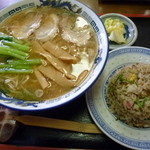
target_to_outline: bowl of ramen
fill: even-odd
[[[10,108],[13,108],[21,110],[40,110],[50,108],[61,105],[76,98],[85,92],[96,80],[101,73],[106,63],[108,52],[108,42],[106,30],[100,18],[89,8],[85,5],[77,1],[65,0],[46,0],[48,1],[40,0],[22,0],[2,10],[0,14],[0,104]]]

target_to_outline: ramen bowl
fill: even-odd
[[[106,31],[104,26],[100,18],[88,7],[82,3],[77,1],[67,0],[22,0],[0,11],[0,21],[3,25],[5,21],[13,18],[15,22],[9,21],[5,24],[11,25],[13,24],[13,26],[4,28],[5,25],[3,26],[3,30],[8,29],[7,31],[11,30],[11,36],[16,41],[20,40],[25,42],[22,36],[26,36],[29,30],[28,27],[29,26],[33,29],[37,24],[36,33],[29,32],[29,34],[34,35],[38,35],[38,41],[40,40],[45,42],[45,37],[42,31],[40,35],[38,32],[44,29],[40,26],[39,28],[38,21],[42,18],[38,12],[36,16],[31,16],[34,14],[33,9],[40,8],[44,8],[46,21],[50,19],[47,19],[46,8],[57,9],[61,8],[65,12],[64,16],[71,16],[78,15],[83,22],[80,25],[80,29],[82,29],[84,22],[88,23],[88,27],[91,27],[90,31],[95,35],[91,37],[96,41],[89,43],[97,43],[96,52],[91,67],[83,81],[67,92],[58,96],[54,96],[53,98],[45,98],[44,100],[40,100],[32,99],[26,100],[22,97],[23,93],[13,90],[16,96],[12,96],[7,94],[8,90],[3,90],[2,87],[4,87],[1,82],[0,103],[2,105],[13,109],[22,110],[28,110],[28,111],[48,109],[49,108],[53,108],[74,100],[86,91],[95,82],[102,72],[105,66],[107,60],[108,50],[108,40]],[[33,57],[38,56],[44,56],[44,60],[49,60],[50,65],[49,68],[44,68],[36,69],[32,68],[34,73],[36,77],[40,74],[40,76],[46,76],[44,80],[48,78],[54,71],[53,77],[50,76],[50,80],[52,80],[52,84],[49,84],[50,87],[55,81],[54,77],[55,78],[61,74],[68,77],[64,78],[59,78],[59,83],[57,80],[56,83],[66,87],[70,85],[70,81],[66,84],[64,81],[68,78],[72,78],[72,75],[65,74],[64,70],[56,63],[51,62],[52,59],[56,60],[54,54],[50,55],[47,50],[44,53],[43,50],[38,54],[33,55]],[[82,38],[78,40],[75,36],[74,39],[70,40],[70,35],[68,39],[68,36],[64,33],[68,33],[68,30],[74,35],[74,24],[72,24],[71,27],[66,30],[63,28],[61,36],[66,40],[66,37],[69,41],[65,43],[73,43],[78,41],[77,47],[84,47],[84,43],[89,42],[89,37],[91,33],[84,31],[86,25],[82,31],[84,34],[76,36]],[[53,26],[57,26],[55,23],[58,22],[60,26],[63,26],[63,23],[70,22],[65,20],[61,22],[56,17],[56,13],[58,17],[62,14],[56,10],[55,11],[52,16],[54,23]],[[28,88],[25,89],[25,85],[22,85],[22,89],[27,93],[33,94],[33,91],[28,91],[33,85],[36,89],[36,82],[29,81]],[[34,21],[37,18],[35,26],[30,26],[30,22],[22,28],[26,19],[28,20],[28,17],[30,21]],[[34,41],[29,44],[30,46],[34,44],[36,51],[40,46],[41,42],[39,43]],[[60,91],[56,86],[53,92],[47,92],[47,94],[51,95]],[[81,61],[76,68],[80,69],[83,67],[82,64],[85,61]],[[14,18],[16,14],[23,19],[16,24],[18,18]],[[22,16],[22,12],[26,11],[26,14],[29,13],[31,14],[27,17]],[[27,32],[19,34],[18,30],[22,29],[21,28]],[[65,59],[67,54],[62,58],[59,51],[57,54],[61,59]],[[7,60],[7,66],[11,64],[12,68],[12,60]],[[9,82],[18,73],[16,73],[11,77],[6,81]],[[6,41],[4,40],[7,48],[10,41]],[[18,80],[16,90],[20,85],[20,80]],[[66,46],[62,46],[62,50],[66,50]],[[5,73],[4,75],[0,74],[1,78],[5,78]],[[22,26],[18,28],[16,26],[20,23]],[[48,41],[44,48],[51,43]],[[84,38],[82,39],[85,35],[87,38],[86,42]],[[28,64],[24,64],[25,68],[28,67]],[[1,24],[0,30],[2,32],[2,26]],[[57,34],[54,34],[55,38],[57,38]],[[40,96],[42,92],[38,90]],[[93,56],[92,50],[90,55]],[[40,79],[39,82],[43,81],[43,79]],[[11,68],[9,71],[15,70]],[[54,46],[58,43],[54,43],[53,46]],[[71,67],[75,65],[72,63]],[[60,72],[56,73],[59,69]],[[5,64],[2,61],[1,64]],[[24,53],[21,52],[22,56]],[[83,65],[85,66],[90,67],[87,65]],[[58,30],[53,30],[54,32]],[[74,47],[73,45],[69,47]],[[4,67],[3,71],[6,69]],[[55,66],[56,68],[51,67]],[[65,23],[64,27],[66,27]],[[36,74],[36,70],[38,73]],[[3,43],[3,41],[0,42]],[[11,92],[11,90],[8,91]]]

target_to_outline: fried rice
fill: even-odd
[[[110,108],[110,110],[114,113],[117,118],[118,119],[123,121],[129,125],[137,127],[150,127],[150,64],[146,64],[138,63],[132,65],[126,66],[119,70],[111,77],[109,82],[107,95],[108,97],[108,104]]]

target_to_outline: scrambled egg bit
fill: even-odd
[[[136,74],[131,74],[128,80],[131,81],[135,81],[137,78]]]

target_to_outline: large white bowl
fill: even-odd
[[[8,97],[4,97],[2,93],[0,93],[0,104],[6,106],[10,108],[22,110],[40,110],[55,107],[70,101],[76,98],[85,92],[97,79],[102,72],[104,68],[107,59],[108,51],[108,40],[106,31],[104,26],[100,18],[88,7],[80,2],[71,0],[22,0],[0,11],[0,22],[23,10],[33,7],[35,7],[45,5],[49,5],[55,7],[62,7],[78,13],[84,17],[92,26],[96,34],[98,41],[99,45],[98,50],[98,55],[96,59],[93,67],[89,75],[83,83],[79,86],[74,89],[70,92],[60,97],[51,100],[47,100],[42,102],[33,102],[14,99]]]

